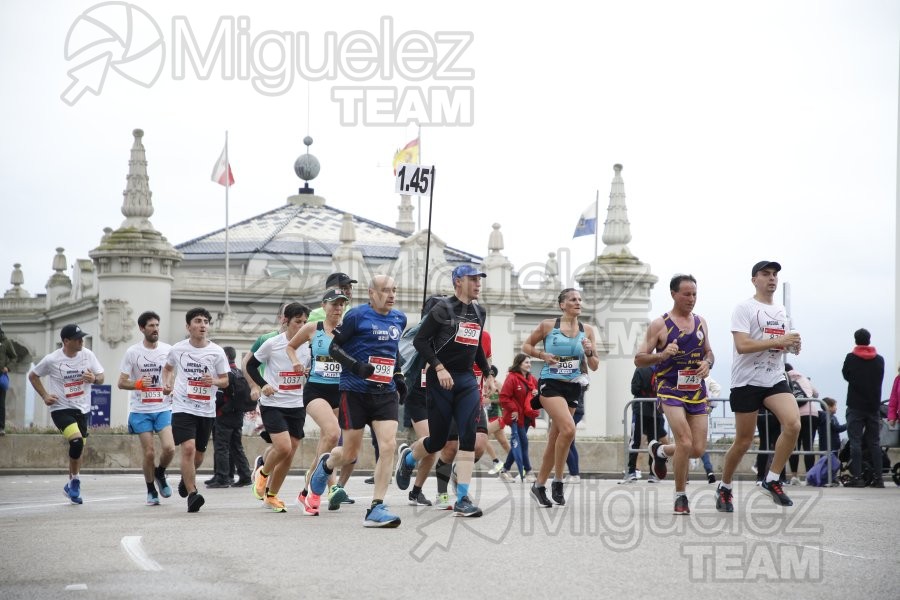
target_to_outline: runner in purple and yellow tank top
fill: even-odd
[[[670,290],[674,303],[672,310],[652,321],[634,359],[636,367],[653,366],[656,372],[658,405],[664,413],[676,440],[675,444],[664,445],[654,439],[649,445],[654,474],[661,480],[666,477],[668,457],[674,456],[675,486],[674,514],[691,514],[685,492],[690,458],[700,458],[705,452],[708,425],[707,410],[707,395],[704,380],[709,374],[715,359],[711,349],[706,321],[693,313],[697,292],[696,279],[690,275],[675,275],[670,282]]]

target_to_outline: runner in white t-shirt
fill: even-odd
[[[172,416],[171,405],[171,389],[163,386],[162,373],[171,345],[159,341],[160,316],[152,311],[146,311],[139,316],[137,322],[144,339],[128,348],[121,362],[118,389],[130,390],[128,426],[129,433],[138,435],[141,444],[143,460],[142,464],[147,490],[147,505],[159,505],[159,494],[166,498],[171,497],[171,489],[166,479],[166,469],[174,457],[175,448],[171,425]],[[156,459],[153,437],[155,431],[159,436],[161,448],[159,465],[155,466]]]
[[[42,359],[28,374],[29,381],[50,410],[52,420],[68,442],[69,468],[69,481],[64,487],[64,491],[72,504],[82,504],[79,473],[83,462],[84,439],[88,436],[88,421],[91,408],[91,389],[94,384],[101,385],[104,379],[103,368],[92,351],[83,347],[83,338],[88,335],[78,325],[70,324],[61,328],[62,347]],[[47,388],[42,384],[41,377],[47,377]]]
[[[218,388],[227,388],[230,369],[223,349],[207,339],[211,316],[205,308],[197,307],[186,312],[186,327],[189,337],[173,345],[169,352],[163,372],[163,386],[173,389],[172,424],[174,443],[181,446],[181,480],[178,487],[179,495],[187,498],[188,512],[197,512],[204,503],[204,498],[196,490],[196,470],[202,463],[215,419],[215,398]]]
[[[286,512],[285,504],[277,495],[289,470],[297,448],[304,435],[305,411],[303,397],[306,369],[301,365],[308,365],[310,356],[308,343],[298,350],[300,364],[294,365],[285,350],[289,341],[307,321],[310,309],[297,302],[284,306],[284,314],[287,324],[286,331],[267,339],[248,360],[246,373],[261,389],[259,401],[261,418],[272,444],[261,468],[257,471],[252,490],[255,497],[264,501],[266,507],[276,512]],[[264,374],[259,373],[261,364],[265,364]]]
[[[779,481],[780,473],[796,445],[800,427],[798,405],[785,379],[784,352],[799,353],[801,344],[800,334],[790,331],[784,307],[774,301],[781,265],[773,261],[761,261],[753,266],[751,280],[756,290],[754,296],[738,305],[733,312],[731,326],[734,342],[730,403],[735,416],[736,431],[733,444],[726,453],[722,479],[716,493],[716,508],[722,512],[733,512],[732,477],[738,464],[751,445],[756,427],[757,413],[764,407],[777,418],[781,426],[781,433],[777,440],[771,466],[762,486],[779,506],[792,506],[793,502],[784,492]]]

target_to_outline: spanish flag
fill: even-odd
[[[419,138],[417,137],[404,146],[403,148],[396,151],[393,160],[393,170],[395,175],[400,164],[407,163],[418,164],[419,160]]]

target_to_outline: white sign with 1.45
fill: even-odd
[[[434,167],[429,165],[422,165],[406,163],[401,163],[398,168],[395,180],[395,192],[400,194],[409,195],[427,196],[432,193],[432,189],[434,176]]]

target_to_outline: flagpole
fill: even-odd
[[[230,177],[230,164],[228,156],[228,133],[226,129],[225,136],[225,312],[230,313],[229,292],[230,268],[229,230],[229,199]]]
[[[598,305],[597,272],[599,267],[598,254],[599,210],[599,189],[597,189],[595,199],[595,210],[594,255],[593,261],[594,263],[593,276],[594,312],[594,324],[598,326]]]

